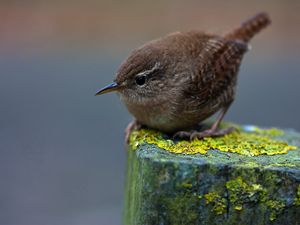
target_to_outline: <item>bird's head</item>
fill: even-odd
[[[167,69],[166,63],[163,59],[163,54],[157,49],[149,46],[145,46],[132,52],[130,56],[124,61],[118,71],[115,79],[113,83],[106,86],[98,91],[95,95],[100,95],[106,93],[115,91],[119,93],[123,101],[130,104],[146,104],[150,101],[154,101],[158,99],[164,92],[168,90],[168,80],[165,74]]]

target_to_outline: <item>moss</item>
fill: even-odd
[[[300,184],[297,189],[296,198],[295,196],[293,204],[297,206],[300,206]]]
[[[261,129],[251,126],[250,130],[248,126],[247,129],[231,133],[221,137],[207,137],[201,140],[196,139],[192,141],[181,140],[177,142],[173,141],[174,140],[164,138],[164,134],[158,131],[146,129],[141,129],[141,130],[132,132],[130,139],[130,144],[132,149],[136,149],[144,142],[157,145],[160,148],[176,154],[205,154],[212,149],[216,149],[225,152],[237,153],[242,155],[251,156],[284,154],[291,150],[298,148],[290,145],[288,143],[277,139],[275,137],[283,135],[283,131],[274,128],[268,129]]]
[[[166,206],[170,213],[166,214],[167,218],[166,220],[170,222],[168,223],[174,225],[189,224],[193,224],[197,219],[199,215],[199,213],[197,213],[198,209],[199,199],[197,195],[194,195],[188,192],[174,196],[166,197],[163,201],[165,202],[161,203]]]
[[[212,211],[216,213],[218,215],[224,214],[226,212],[227,206],[227,202],[225,198],[223,198],[218,194],[214,192],[212,192],[204,195],[205,200],[207,205],[210,204],[212,205]]]

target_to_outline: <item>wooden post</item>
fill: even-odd
[[[300,134],[293,131],[263,130],[256,127],[246,127],[247,132],[241,128],[241,132],[227,138],[230,142],[224,142],[224,138],[217,139],[219,146],[212,145],[223,150],[207,150],[202,146],[210,147],[206,142],[212,142],[211,138],[204,141],[174,143],[162,134],[154,131],[144,130],[134,132],[131,136],[131,141],[128,152],[128,163],[125,198],[124,217],[124,225],[192,225],[201,224],[209,225],[220,224],[225,225],[244,224],[261,225],[265,224],[292,225],[300,224]],[[259,154],[256,148],[261,148]],[[175,145],[185,149],[178,149]],[[198,150],[193,152],[192,147]],[[236,136],[240,138],[233,141]],[[239,137],[244,135],[246,139]],[[182,153],[172,153],[177,151]]]

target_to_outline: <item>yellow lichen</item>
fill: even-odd
[[[218,215],[224,214],[226,211],[226,199],[221,197],[220,195],[214,192],[212,192],[204,195],[205,201],[206,199],[206,204],[212,204],[212,211],[216,213]]]
[[[296,197],[294,199],[294,205],[299,206],[300,206],[300,184],[297,189]]]
[[[268,200],[266,203],[267,207],[269,207],[270,211],[270,215],[269,217],[270,221],[274,221],[278,216],[278,215],[282,213],[285,207],[285,206],[284,202],[276,200]]]
[[[132,132],[130,139],[130,144],[133,149],[137,149],[139,145],[145,142],[149,144],[154,144],[163,149],[176,154],[206,154],[208,150],[215,149],[225,152],[237,153],[248,156],[269,155],[284,154],[291,150],[298,148],[290,145],[283,141],[277,140],[273,137],[283,135],[283,131],[273,128],[264,130],[254,127],[251,132],[246,132],[242,130],[225,135],[221,137],[207,137],[201,140],[195,139],[191,141],[182,140],[175,143],[173,140],[164,138],[162,133],[158,131],[146,129],[141,129],[141,130]]]
[[[181,185],[185,188],[192,188],[192,184],[188,183],[184,183]]]
[[[272,136],[280,136],[284,135],[284,132],[283,131],[276,128],[265,129],[261,129],[255,126],[253,126],[253,131],[258,134]]]
[[[243,209],[241,205],[238,205],[234,207],[235,210],[240,211]]]
[[[283,211],[286,206],[285,202],[281,200],[269,198],[267,193],[267,189],[260,184],[253,184],[249,183],[242,179],[242,177],[237,177],[236,179],[228,181],[226,185],[229,195],[229,199],[230,203],[234,206],[234,209],[238,211],[242,210],[244,204],[256,202],[256,203],[265,204],[269,212],[269,220],[274,221]]]
[[[265,193],[265,191],[261,185],[259,184],[249,184],[245,182],[242,178],[243,177],[237,177],[236,179],[228,181],[226,184],[226,187],[228,191],[229,195],[229,200],[234,207],[234,209],[238,211],[242,210],[243,206],[243,204],[250,202],[256,202],[260,201],[262,197]]]

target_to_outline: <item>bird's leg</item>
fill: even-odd
[[[224,107],[214,123],[213,124],[209,129],[202,131],[201,132],[193,130],[194,131],[180,131],[174,134],[174,137],[187,138],[188,138],[191,140],[195,139],[196,138],[201,139],[205,137],[211,137],[222,136],[231,132],[236,128],[232,127],[222,129],[218,129],[219,126],[226,113],[230,106],[230,104],[228,104],[228,105]]]
[[[234,131],[234,127],[230,127],[222,129],[218,129],[220,124],[229,108],[231,104],[230,102],[229,104],[222,109],[216,120],[210,128],[201,132],[193,132],[190,137],[191,140],[196,138],[201,139],[205,137],[211,137],[222,136],[231,132]]]
[[[135,130],[139,130],[142,126],[136,119],[133,119],[127,126],[125,130],[125,143],[127,144],[129,143],[129,139],[131,132]]]

